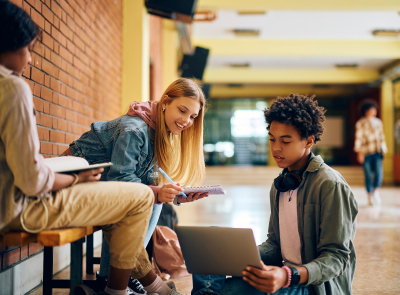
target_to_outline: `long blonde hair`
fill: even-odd
[[[154,147],[155,162],[162,169],[175,181],[185,185],[199,185],[203,182],[205,174],[205,166],[203,152],[203,123],[206,101],[203,93],[200,87],[193,81],[189,79],[181,78],[170,84],[163,94],[161,99],[158,103],[156,128],[155,132]],[[187,97],[200,102],[200,110],[191,127],[182,131],[179,135],[175,135],[168,133],[163,110],[162,109],[163,103],[168,104],[178,97]],[[159,184],[169,183],[159,172]]]

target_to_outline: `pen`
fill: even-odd
[[[159,169],[159,170],[162,174],[171,184],[176,185],[176,183],[172,181],[166,173],[160,168]],[[181,191],[180,194],[186,198],[187,198],[186,194],[185,193]]]

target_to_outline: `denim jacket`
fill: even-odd
[[[146,185],[150,185],[154,183],[153,179],[154,159],[154,144],[150,138],[149,131],[154,132],[141,118],[125,115],[116,119],[109,121],[104,121],[92,123],[91,130],[85,133],[77,140],[71,143],[69,147],[72,155],[82,157],[86,159],[91,164],[106,162],[112,162],[113,165],[105,169],[101,178],[102,181],[122,181],[142,183]]]
[[[301,251],[302,265],[307,268],[309,274],[307,285],[311,285],[316,295],[338,295],[352,293],[352,285],[356,264],[356,254],[353,242],[356,230],[356,216],[358,212],[358,206],[350,187],[339,173],[325,164],[319,155],[312,159],[303,175],[297,194],[298,229],[301,242]],[[273,185],[270,192],[271,215],[269,223],[268,240],[259,246],[261,257],[265,264],[282,266],[282,257],[280,243],[279,220],[279,193]]]

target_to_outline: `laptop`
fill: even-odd
[[[174,229],[176,231],[188,272],[194,274],[217,275],[243,276],[242,271],[249,265],[261,269],[260,255],[255,241],[252,229],[246,228],[207,227],[193,226],[178,226]]]

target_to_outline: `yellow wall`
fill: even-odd
[[[385,156],[383,163],[384,177],[383,181],[386,183],[390,183],[393,182],[393,164],[394,142],[393,136],[394,128],[394,112],[393,85],[392,80],[388,79],[383,82],[381,89],[381,98],[382,118],[383,126],[386,142],[388,148],[388,152]]]
[[[123,5],[123,62],[122,85],[122,93],[121,112],[124,113],[129,105],[130,102],[135,101],[149,101],[149,62],[150,58],[149,51],[149,29],[148,16],[143,1],[138,1],[124,0]]]

